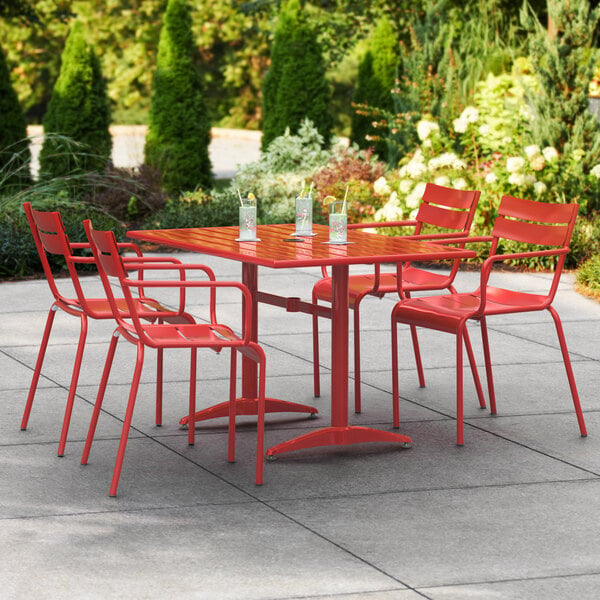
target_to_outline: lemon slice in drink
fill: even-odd
[[[247,198],[251,200],[255,200],[256,199],[255,196],[251,191],[247,196]]]
[[[327,205],[338,200],[333,196],[329,195],[330,196],[326,196],[323,200],[323,204],[326,205]]]

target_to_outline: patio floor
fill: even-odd
[[[265,465],[265,485],[257,488],[253,482],[255,427],[247,417],[238,429],[238,461],[230,465],[226,459],[226,423],[220,419],[197,426],[197,444],[191,448],[177,422],[187,411],[188,356],[181,352],[166,352],[164,426],[154,427],[155,355],[148,351],[117,499],[107,497],[136,349],[121,341],[88,466],[78,464],[113,324],[91,321],[65,457],[55,456],[78,334],[78,320],[58,312],[28,430],[18,428],[51,296],[44,279],[0,284],[0,527],[0,582],[3,599],[121,598],[168,598],[270,600],[321,598],[379,600],[548,599],[597,599],[600,586],[600,393],[600,305],[575,293],[572,275],[564,275],[555,304],[564,325],[589,432],[588,438],[580,438],[552,320],[547,313],[493,318],[489,322],[499,415],[479,409],[469,374],[465,370],[465,447],[455,446],[454,337],[424,330],[420,336],[428,387],[419,389],[407,330],[401,332],[401,432],[413,437],[414,447],[406,451],[385,443],[293,452]],[[329,422],[329,324],[322,320],[322,397],[312,398],[311,318],[261,304],[259,340],[267,352],[267,394],[317,406],[317,420],[291,414],[267,415],[267,447]],[[351,414],[351,422],[392,430],[389,319],[393,298],[367,299],[362,310],[363,414]],[[205,352],[199,356],[198,404],[207,406],[227,397],[228,353]],[[307,300],[319,270],[281,271],[260,269],[260,289],[285,294],[293,287]],[[239,264],[183,253],[181,260],[211,264],[220,279],[240,279]],[[529,291],[547,287],[549,275],[504,273],[494,275]],[[478,274],[464,271],[456,278],[459,291],[476,288]],[[236,298],[228,296],[220,308],[234,319],[241,310]],[[472,337],[481,366],[480,338],[474,324]],[[191,312],[202,318],[205,308],[192,302]],[[90,276],[88,285],[100,289],[98,279]]]

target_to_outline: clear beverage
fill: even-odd
[[[254,205],[248,206],[244,205],[239,207],[239,240],[255,240],[257,236],[257,227],[256,206]]]
[[[295,201],[295,223],[296,229],[295,231],[296,235],[312,235],[312,198],[308,197],[297,197]]]
[[[345,243],[347,240],[347,213],[329,213],[329,241],[336,243]]]

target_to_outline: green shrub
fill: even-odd
[[[41,264],[25,214],[21,204],[14,202],[8,202],[3,205],[0,220],[0,278],[30,276],[42,273]],[[71,242],[83,242],[88,241],[82,226],[82,221],[87,218],[91,219],[96,229],[109,229],[114,230],[119,240],[124,239],[125,231],[121,223],[109,215],[84,203],[69,200],[67,194],[58,197],[34,200],[32,204],[35,209],[49,211],[60,211],[64,222],[66,231]],[[62,258],[51,255],[49,261],[54,271],[60,271],[65,266]]]
[[[324,148],[330,145],[333,120],[329,112],[329,106],[331,94],[325,75],[325,67],[316,33],[301,10],[299,0],[289,0],[281,9],[279,22],[275,32],[271,54],[271,65],[263,80],[263,134],[261,143],[263,151],[267,149],[270,143],[288,129],[295,134],[305,118],[312,120],[323,139]]]
[[[40,156],[40,178],[45,179],[62,176],[75,172],[102,170],[111,157],[112,139],[109,131],[110,119],[110,110],[105,81],[102,76],[100,63],[93,48],[86,41],[82,24],[77,21],[73,25],[63,52],[60,74],[54,88],[47,112],[43,120],[45,133],[56,134],[67,137],[81,145],[80,151],[75,155],[65,148],[60,138],[52,135],[45,137]]]
[[[145,148],[145,162],[160,171],[163,189],[174,195],[200,187],[209,188],[212,183],[212,168],[208,151],[210,140],[210,121],[205,104],[203,80],[194,63],[195,46],[189,6],[185,0],[169,0],[160,37],[156,69],[153,80],[153,88],[148,131]]]
[[[309,182],[313,173],[331,158],[333,152],[322,149],[323,137],[308,118],[300,124],[297,134],[293,135],[287,131],[273,141],[262,155],[259,161],[242,166],[232,181],[229,189],[224,191],[234,204],[237,200],[237,189],[243,194],[254,193],[258,200],[258,212],[259,220],[264,223],[294,222],[294,198],[301,190],[304,184]]]
[[[12,86],[4,52],[0,46],[0,171],[10,173],[10,177],[0,179],[0,189],[5,189],[9,186],[21,187],[30,183],[31,179],[29,167],[31,158],[26,129],[26,121],[15,91]]]
[[[597,254],[586,261],[580,266],[576,274],[576,280],[579,285],[584,288],[584,291],[597,297],[600,296],[600,255]]]
[[[319,203],[319,211],[325,220],[328,212],[321,202],[327,196],[333,196],[339,199],[344,198],[348,187],[348,222],[371,221],[376,212],[388,198],[390,192],[384,178],[385,164],[377,160],[372,150],[360,150],[355,146],[337,150],[328,163],[316,172],[313,177],[314,186],[316,191],[315,196]]]
[[[210,196],[201,191],[195,191],[185,193],[177,199],[169,199],[163,208],[152,215],[143,223],[142,228],[149,229],[161,228],[162,229],[224,226],[233,225],[238,222],[238,208],[237,197],[232,197],[229,193],[217,192]]]
[[[360,104],[366,104],[371,107],[383,109],[389,111],[393,110],[393,103],[392,90],[395,86],[399,60],[398,43],[394,30],[388,18],[384,16],[379,21],[369,41],[368,48],[359,66],[357,83],[352,103],[356,106],[352,119],[350,140],[361,148],[375,147],[375,151],[383,160],[387,160],[388,148],[385,140],[371,141],[377,133],[372,124],[372,117],[360,110]]]

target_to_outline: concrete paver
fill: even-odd
[[[7,549],[0,564],[2,596],[13,599],[44,598],[186,598],[283,600],[297,598],[335,598],[350,600],[502,598],[532,600],[595,599],[600,581],[600,467],[598,433],[600,409],[597,388],[600,305],[574,293],[572,275],[563,277],[556,303],[564,324],[589,431],[588,439],[580,438],[551,319],[541,314],[495,319],[490,328],[499,415],[478,408],[469,374],[465,369],[465,447],[455,447],[454,347],[450,336],[423,331],[421,338],[428,387],[419,389],[407,331],[401,354],[401,431],[413,437],[414,447],[406,451],[384,444],[299,451],[265,464],[265,486],[253,485],[255,429],[251,418],[239,419],[236,463],[226,461],[226,422],[219,420],[197,426],[197,444],[191,448],[177,421],[187,410],[188,354],[166,352],[164,427],[154,426],[155,357],[148,351],[117,499],[107,497],[134,360],[133,346],[121,342],[89,464],[81,467],[79,460],[113,324],[92,322],[65,458],[55,457],[78,332],[78,320],[57,317],[28,431],[18,430],[50,298],[43,281],[0,283],[0,546]],[[321,415],[315,420],[292,414],[267,416],[268,446],[329,421],[329,323],[321,319],[322,398],[312,398],[311,318],[260,306],[260,339],[267,353],[267,394],[318,406]],[[391,383],[388,322],[393,300],[365,301],[362,317],[363,414],[350,416],[351,421],[391,431]],[[205,407],[227,396],[228,357],[207,352],[199,359],[198,404]],[[296,290],[307,300],[319,271],[277,272],[261,269],[258,282],[272,292]],[[502,272],[499,276],[527,290],[541,289],[547,275]],[[240,279],[239,264],[206,257],[219,277]],[[240,313],[239,299],[229,296],[221,307],[227,318]],[[470,289],[477,283],[473,272],[458,274],[457,289]],[[480,366],[482,362],[477,326],[471,333]],[[204,256],[179,254],[185,262],[203,262]],[[191,312],[202,317],[205,307],[191,301]]]

